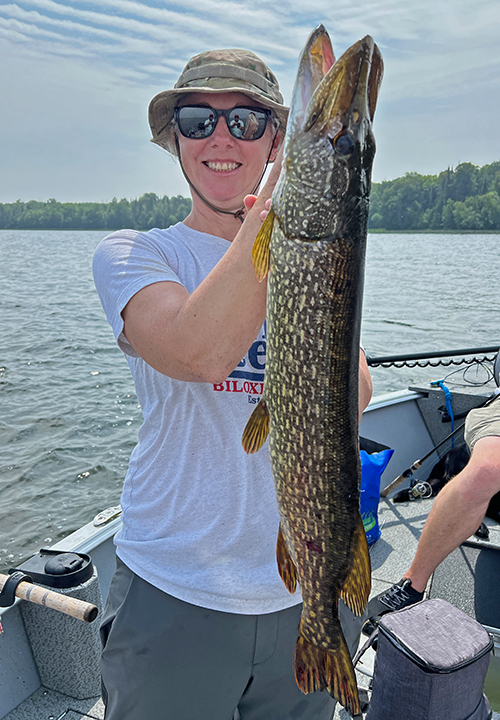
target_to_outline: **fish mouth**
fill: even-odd
[[[362,125],[365,120],[372,122],[374,114],[383,73],[383,63],[381,53],[371,36],[367,35],[352,46],[334,63],[316,87],[308,104],[304,119],[303,130],[308,131],[314,129],[321,134],[340,132],[346,126],[354,130]],[[312,58],[320,38],[324,43],[321,33],[319,38],[315,38],[309,50]]]
[[[320,24],[310,35],[302,52],[299,59],[297,74],[292,97],[288,125],[288,135],[297,130],[302,126],[312,95],[335,63],[335,56],[330,38],[324,26]]]

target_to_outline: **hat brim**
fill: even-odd
[[[180,98],[190,93],[217,94],[224,92],[235,92],[243,94],[254,100],[258,106],[271,109],[279,119],[283,135],[288,118],[289,108],[245,87],[234,85],[234,80],[219,78],[220,87],[195,87],[181,88],[163,91],[156,95],[150,102],[148,113],[150,126],[152,134],[151,142],[155,143],[172,154],[176,155],[175,144],[173,134],[172,120],[175,108]]]

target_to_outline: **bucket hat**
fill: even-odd
[[[259,106],[271,109],[278,119],[283,130],[285,129],[289,109],[284,105],[277,78],[266,64],[256,55],[248,50],[238,49],[221,49],[200,53],[189,60],[173,89],[161,92],[152,99],[149,106],[149,122],[152,134],[151,141],[175,155],[177,154],[174,141],[172,121],[174,110],[179,100],[183,95],[194,92],[210,94],[221,92],[241,92],[257,102]]]

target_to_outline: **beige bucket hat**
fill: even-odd
[[[161,92],[152,99],[149,106],[149,122],[152,134],[151,142],[155,143],[175,155],[177,154],[174,141],[172,121],[174,110],[180,98],[189,92],[215,93],[223,91],[230,92],[241,92],[257,102],[259,106],[271,109],[279,120],[282,130],[286,127],[289,108],[285,107],[277,78],[265,63],[256,55],[250,51],[239,49],[221,49],[204,52],[195,56],[189,60],[173,89]]]

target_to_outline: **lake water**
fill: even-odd
[[[141,417],[127,363],[116,345],[94,289],[91,271],[92,253],[104,233],[65,231],[1,231],[0,236],[0,572],[90,521],[100,510],[118,503],[129,456],[136,440]],[[362,339],[369,356],[494,345],[500,341],[497,281],[499,235],[369,234]],[[373,369],[375,394],[445,377],[449,369]]]

